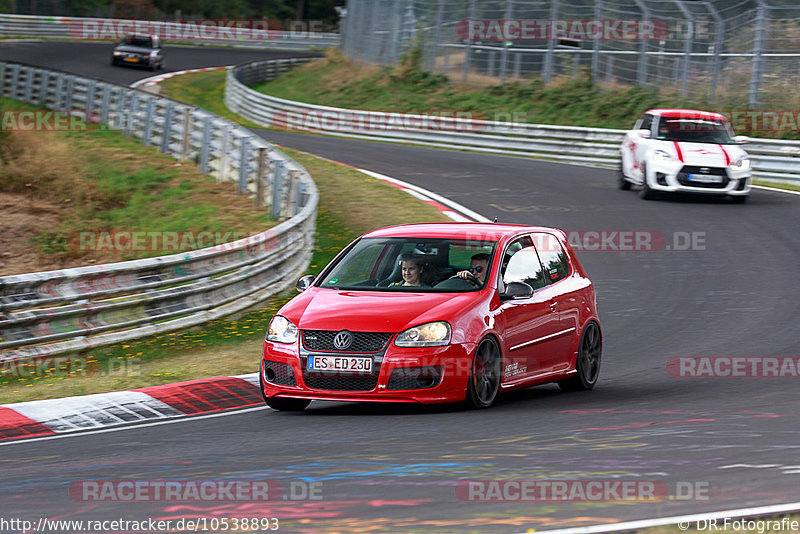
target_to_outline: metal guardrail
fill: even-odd
[[[67,39],[75,39],[80,33],[81,27],[98,28],[97,33],[100,39],[119,40],[103,36],[112,33],[117,34],[128,24],[131,28],[130,34],[137,28],[147,28],[143,30],[135,30],[141,33],[150,33],[155,29],[165,42],[188,42],[201,45],[221,45],[252,48],[266,48],[288,50],[304,50],[337,47],[340,41],[340,35],[336,33],[310,32],[268,32],[263,39],[245,39],[221,32],[218,38],[203,39],[190,23],[182,23],[166,21],[143,21],[120,19],[0,14],[0,37],[25,37]],[[114,29],[104,31],[104,27]],[[85,38],[91,38],[91,34]]]
[[[196,162],[201,170],[221,180],[235,181],[238,192],[254,194],[258,205],[269,207],[274,218],[284,222],[260,234],[206,249],[146,259],[52,271],[0,277],[0,361],[17,360],[81,350],[191,326],[251,307],[290,285],[308,265],[313,248],[318,192],[306,170],[247,129],[197,108],[131,88],[69,74],[16,63],[0,62],[0,95],[55,110],[83,110],[108,125],[181,160]]]
[[[276,75],[275,59],[244,64],[228,71],[225,96],[227,108],[262,126],[332,135],[342,137],[522,156],[611,168],[619,168],[619,148],[626,130],[520,123],[442,116],[356,110],[309,104],[273,97],[256,91],[246,86],[270,79]],[[800,141],[793,141],[753,138],[746,147],[753,164],[755,177],[762,179],[786,182],[800,182]]]

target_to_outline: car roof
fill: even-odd
[[[393,226],[375,230],[364,235],[363,237],[414,237],[437,238],[447,238],[451,237],[495,241],[508,236],[520,233],[537,231],[562,233],[561,231],[553,228],[515,224],[485,223],[424,223]]]
[[[647,110],[645,113],[657,116],[693,119],[709,119],[726,121],[727,120],[725,116],[718,113],[691,109],[660,108]]]

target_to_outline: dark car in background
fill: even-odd
[[[115,45],[112,54],[111,65],[124,65],[143,66],[149,68],[150,70],[163,69],[165,64],[165,56],[163,44],[157,36],[131,34]]]

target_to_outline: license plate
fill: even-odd
[[[372,358],[366,357],[342,356],[332,356],[310,355],[308,362],[308,369],[319,371],[332,371],[352,373],[372,373]]]
[[[722,183],[723,177],[719,175],[714,175],[692,174],[688,174],[687,179],[691,181],[703,183]]]
[[[123,61],[130,62],[139,62],[139,59],[137,58],[123,58]]]

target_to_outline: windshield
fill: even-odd
[[[674,117],[661,117],[658,128],[656,139],[660,140],[702,143],[725,144],[733,144],[733,133],[727,121],[715,119],[709,119]]]
[[[315,284],[319,287],[337,289],[401,292],[452,292],[475,291],[485,286],[491,267],[491,260],[497,243],[478,239],[458,238],[430,238],[409,237],[405,238],[365,238],[356,243],[338,262],[323,273]]]
[[[133,46],[137,47],[152,48],[152,42],[151,38],[147,37],[135,36],[126,36],[120,43],[120,45]]]

